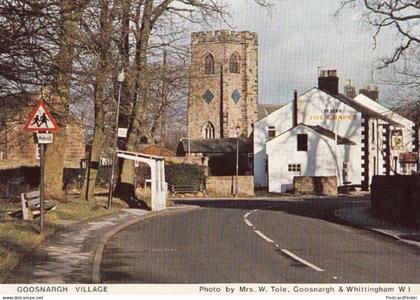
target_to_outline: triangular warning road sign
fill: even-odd
[[[43,132],[55,132],[59,130],[59,128],[56,122],[47,108],[43,100],[40,100],[37,105],[32,112],[25,125],[25,129],[29,131],[36,132],[34,131]]]

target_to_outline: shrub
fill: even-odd
[[[170,163],[165,165],[165,178],[169,185],[191,185],[198,189],[203,183],[205,179],[204,167],[196,165],[190,164],[176,164]]]

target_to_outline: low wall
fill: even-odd
[[[311,195],[330,196],[334,196],[338,195],[337,180],[336,176],[326,176],[324,177],[320,176],[316,177],[308,176],[296,176],[293,180],[294,193],[298,195]]]
[[[400,175],[394,176],[374,176],[372,180],[371,191],[372,212],[381,217],[404,224],[413,225],[420,225],[420,176],[416,175],[410,175],[406,176]]]
[[[232,196],[234,193],[236,176],[209,176],[206,180],[206,191],[209,196],[215,197]],[[254,196],[254,181],[253,176],[238,176],[238,196]]]

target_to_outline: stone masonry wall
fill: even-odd
[[[24,130],[24,122],[16,121],[6,123],[7,130],[0,131],[0,137],[3,142],[0,146],[0,169],[4,169],[17,168],[23,166],[39,166],[39,161],[37,158],[37,146],[34,141],[33,134]],[[67,127],[68,143],[64,154],[65,166],[67,168],[80,168],[80,160],[85,158],[85,126],[78,121],[68,123]]]
[[[310,176],[296,176],[293,180],[294,193],[298,195],[308,195],[331,196],[335,196],[338,194],[337,183],[337,176],[316,176],[318,177]]]
[[[209,196],[213,197],[217,197],[230,196],[234,194],[235,180],[235,176],[209,176],[206,180],[206,191]],[[238,196],[254,196],[254,183],[253,176],[238,176]]]

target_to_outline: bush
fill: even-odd
[[[204,167],[196,165],[190,164],[174,164],[170,163],[165,165],[165,178],[169,185],[191,185],[198,189],[203,183],[205,179]]]

